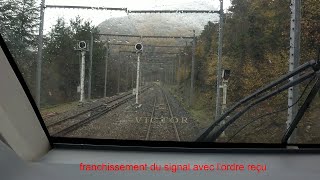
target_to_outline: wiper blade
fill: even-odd
[[[318,76],[317,80],[309,94],[301,107],[296,115],[294,119],[291,123],[285,134],[282,139],[281,143],[286,144],[291,135],[304,115],[304,114],[309,107],[315,97],[320,89],[320,81]],[[319,76],[319,74],[316,75]]]
[[[205,140],[206,138],[218,124],[222,122],[226,117],[236,109],[240,107],[242,104],[246,103],[251,100],[255,98],[263,93],[280,84],[284,82],[294,76],[304,71],[309,68],[313,68],[314,71],[317,71],[318,67],[318,65],[316,61],[312,60],[312,61],[306,63],[300,66],[293,71],[283,76],[277,80],[273,82],[261,89],[260,89],[251,95],[243,99],[234,105],[228,110],[216,121],[212,124],[203,132],[199,135],[195,141],[196,141],[200,142]],[[243,113],[238,116],[240,117]],[[289,86],[290,87],[294,85]]]

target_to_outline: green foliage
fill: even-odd
[[[77,86],[80,84],[80,52],[74,49],[79,41],[86,41],[89,47],[90,45],[90,40],[91,32],[98,33],[97,28],[92,26],[90,22],[86,21],[85,22],[79,17],[76,18],[70,21],[69,25],[63,18],[59,18],[49,34],[47,35],[45,44],[43,65],[42,84],[42,104],[53,104],[74,101],[78,100]],[[101,65],[101,63],[105,55],[105,50],[102,43],[94,42],[93,49],[93,70],[94,74],[99,74],[99,77],[95,76],[92,77],[92,88],[95,95],[99,92],[103,94],[95,88],[99,85],[101,88],[101,83],[96,83],[97,81],[101,82],[103,77],[101,75],[104,70]],[[86,53],[86,82],[88,82],[89,53]],[[94,41],[100,40],[98,36],[94,36]]]
[[[288,53],[290,18],[289,0],[283,1],[275,1],[269,0],[259,1],[233,0],[229,11],[225,16],[223,47],[223,68],[231,69],[232,75],[230,79],[229,98],[228,102],[234,102],[253,92],[260,87],[287,72]],[[197,59],[200,63],[197,63],[200,74],[198,74],[198,86],[207,86],[213,95],[216,84],[216,73],[218,28],[218,24],[209,22],[205,27],[198,40],[196,53]]]
[[[277,1],[269,0],[260,1],[256,0],[249,1],[245,0],[233,0],[230,8],[224,19],[223,51],[222,68],[231,70],[231,75],[228,85],[227,107],[234,103],[247,96],[284,74],[288,72],[290,29],[290,0]],[[196,78],[196,89],[200,92],[195,99],[193,110],[200,109],[206,109],[215,105],[216,89],[216,78],[218,43],[218,23],[209,22],[204,28],[197,41],[196,58],[197,71]],[[316,48],[319,47],[320,37],[318,20],[320,16],[320,4],[315,0],[306,0],[302,2],[301,41],[301,63],[308,61],[316,57]],[[251,114],[256,114],[275,111],[278,107],[287,107],[287,92],[284,92],[253,110]],[[207,98],[207,104],[201,106],[201,99],[205,95],[213,98]],[[280,114],[271,117],[281,120],[280,124],[285,124],[285,118],[279,118]],[[208,113],[207,117],[212,119]]]
[[[38,10],[35,0],[0,0],[0,32],[13,56],[30,89],[33,90],[34,84],[34,80],[36,49],[36,45],[37,37],[36,35],[39,21],[38,16]]]

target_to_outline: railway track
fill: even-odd
[[[64,118],[61,120],[60,121],[51,123],[52,124],[47,125],[47,128],[58,125],[58,124],[63,123],[63,122],[68,120],[71,119],[75,118],[81,115],[100,108],[103,108],[105,105],[102,104],[84,111],[83,111],[80,113]],[[133,92],[127,92],[123,94],[122,95],[115,98],[107,101],[106,103],[111,103],[116,101],[122,98],[131,94]],[[46,117],[47,116],[43,116],[44,120]],[[55,105],[57,106],[53,106],[56,107],[60,105]]]
[[[164,140],[180,141],[180,137],[179,134],[175,120],[176,119],[173,114],[172,111],[171,107],[166,94],[163,90],[162,87],[155,96],[153,103],[153,107],[150,119],[148,123],[147,129],[147,133],[145,139],[146,140],[161,140],[166,139]]]
[[[77,114],[66,118],[48,125],[47,127],[49,131],[52,136],[63,136],[71,132],[92,121],[102,116],[130,100],[136,96],[131,93],[130,91],[129,93],[125,93],[125,94],[109,101],[105,104],[100,105]],[[141,93],[145,92],[146,90],[150,88],[150,86],[149,86],[142,89]]]

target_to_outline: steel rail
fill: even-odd
[[[97,109],[106,106],[102,104],[84,111],[79,113],[63,119],[61,120],[48,125],[47,128],[52,128],[50,127],[58,125],[68,120],[73,119],[82,115],[91,111],[93,111]],[[111,103],[131,94],[131,92],[128,92],[109,101],[105,102],[107,103]]]
[[[150,136],[150,134],[152,122],[153,117],[154,117],[156,105],[157,97],[154,98],[153,108],[149,123],[147,131],[147,134],[145,140],[149,140]]]
[[[174,117],[172,111],[170,104],[168,100],[167,96],[163,90],[164,89],[161,89],[162,93],[164,96],[168,107],[171,118],[173,120]],[[172,123],[174,128],[175,134],[178,141],[180,141],[180,139],[176,124],[174,121]]]
[[[106,108],[100,112],[97,113],[92,116],[85,118],[85,119],[59,131],[53,134],[52,136],[62,136],[71,132],[92,121],[102,116],[107,113],[132,99],[135,96],[133,95],[129,95],[131,96],[124,97],[124,99],[110,106],[103,106]],[[146,87],[140,92],[143,92],[150,88],[151,87]]]

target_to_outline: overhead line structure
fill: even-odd
[[[148,52],[143,52],[146,54],[154,54],[152,53],[159,54],[169,54],[176,55],[180,53],[176,53],[164,52],[152,52],[154,53]],[[136,52],[134,51],[118,51],[120,52],[129,53],[136,54]]]
[[[166,47],[171,48],[178,48],[191,47],[189,46],[181,46],[167,45],[168,46],[164,45],[144,45],[144,47],[164,47],[168,48]],[[110,43],[110,45],[117,46],[130,46],[134,47],[134,44],[114,44]]]
[[[193,37],[189,36],[158,36],[146,35],[148,36],[135,35],[119,34],[114,34],[100,33],[96,34],[99,35],[103,36],[116,37],[128,37],[143,38],[156,38],[171,39],[193,39]]]
[[[96,10],[100,10],[119,11],[123,11],[127,13],[128,14],[147,13],[177,13],[181,14],[186,13],[192,13],[211,14],[219,14],[220,12],[221,11],[207,10],[129,10],[126,8],[115,8],[111,7],[87,6],[80,6],[62,5],[45,5],[44,8],[53,8],[72,9],[77,9]]]
[[[78,9],[95,10],[102,10],[117,11],[121,11],[128,12],[127,8],[118,8],[106,7],[102,7],[86,6],[78,6],[62,5],[45,5],[45,8],[54,8],[71,9]]]
[[[204,13],[211,14],[216,14],[214,13],[219,14],[220,12],[221,11],[207,10],[128,10],[128,14],[143,13],[181,13],[179,14],[186,13],[199,13],[206,14]]]
[[[91,6],[82,6],[60,5],[47,5],[45,4],[45,0],[41,0],[40,13],[40,26],[39,30],[38,49],[37,65],[36,88],[36,103],[38,106],[38,108],[40,108],[40,104],[41,84],[41,70],[42,60],[43,38],[43,34],[44,14],[44,10],[48,8],[72,9],[96,10],[117,11],[123,11],[127,13],[128,14],[133,13],[131,14],[142,13],[176,13],[180,14],[187,13],[203,13],[214,14],[212,13],[220,14],[220,17],[222,12],[224,11],[202,10],[129,10],[126,8],[103,7],[97,6],[99,7]],[[189,39],[193,39],[193,37],[189,37],[167,36],[148,36],[126,35],[121,35],[124,37],[131,37],[150,38],[160,38]],[[106,34],[99,34],[101,35],[118,36],[120,35]]]

